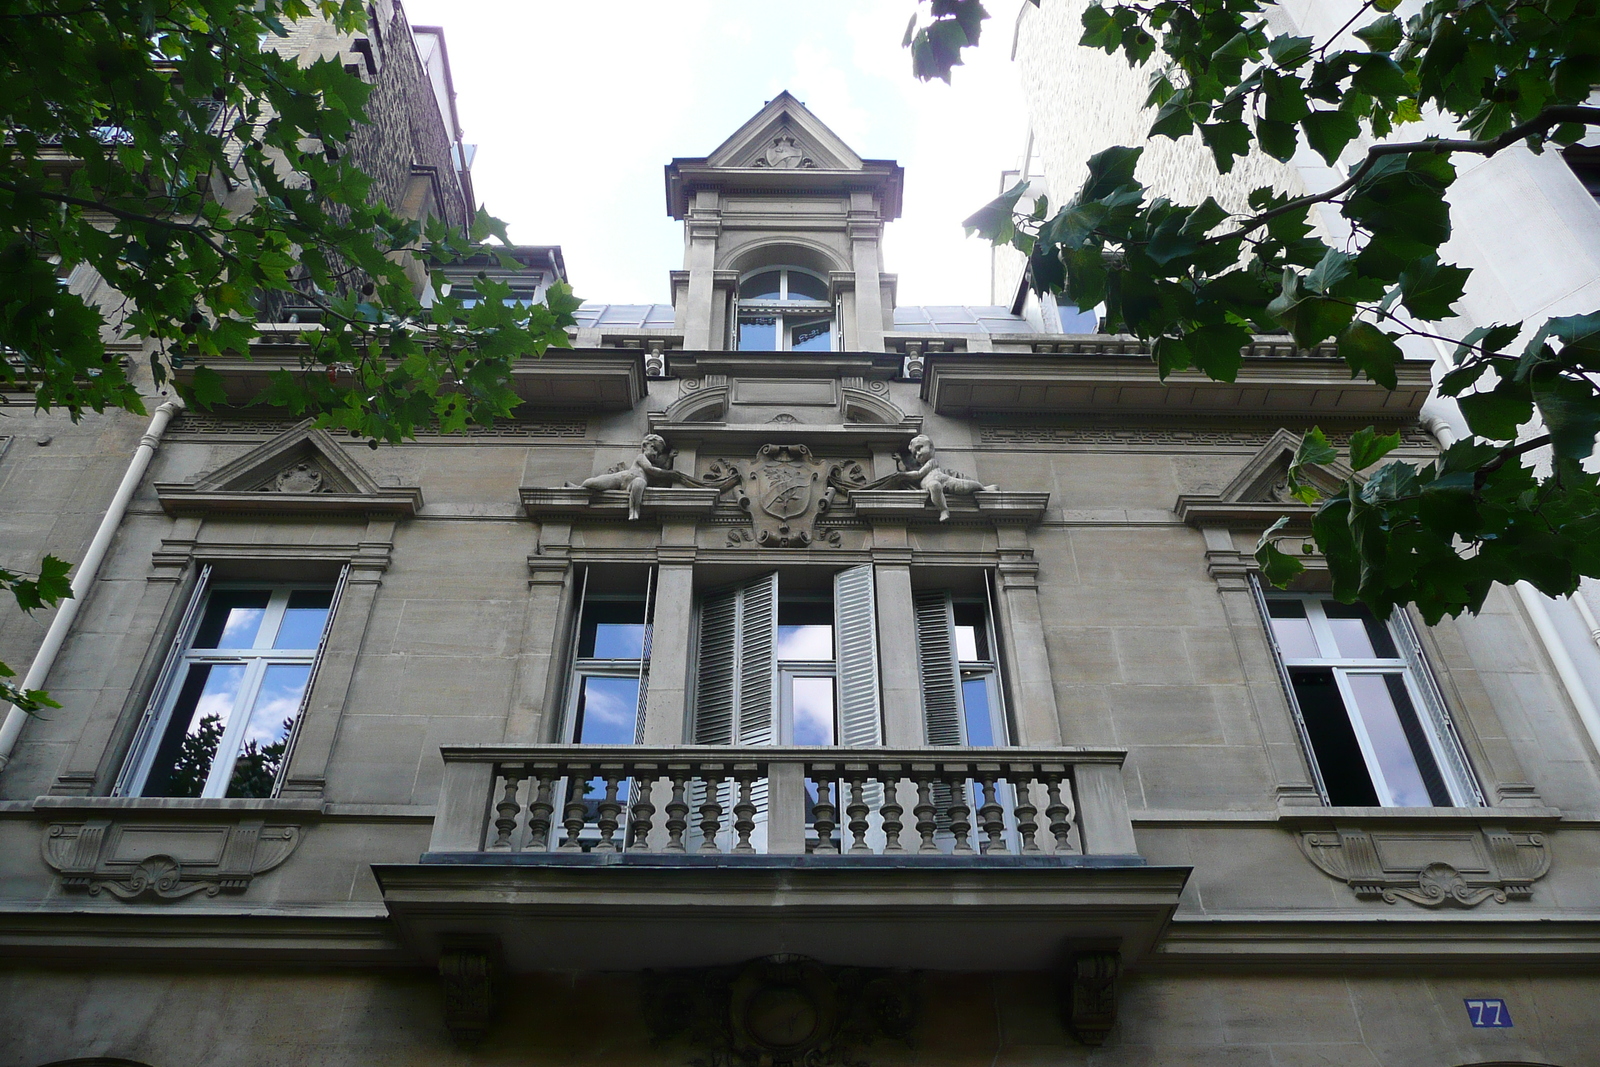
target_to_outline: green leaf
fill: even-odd
[[[1404,27],[1400,20],[1393,15],[1386,15],[1354,31],[1353,35],[1362,40],[1373,52],[1391,53],[1399,46],[1404,37]]]
[[[1338,337],[1339,354],[1351,368],[1352,374],[1365,373],[1372,380],[1391,390],[1397,387],[1396,366],[1403,357],[1403,353],[1390,335],[1367,321],[1358,319],[1350,323]]]
[[[1234,381],[1242,364],[1242,349],[1251,343],[1251,334],[1245,327],[1229,323],[1204,326],[1188,331],[1183,338],[1194,365],[1214,380],[1226,382]]]
[[[1470,270],[1439,262],[1437,255],[1429,254],[1418,259],[1400,274],[1401,303],[1413,314],[1427,322],[1449,317],[1453,304],[1463,296],[1465,284],[1470,275]]]
[[[1335,165],[1344,148],[1360,133],[1360,125],[1357,117],[1343,110],[1321,110],[1312,112],[1300,121],[1300,127],[1304,131],[1308,145],[1320,155],[1330,167]]]
[[[1302,65],[1310,59],[1314,43],[1311,37],[1277,36],[1269,42],[1268,53],[1276,65],[1286,70],[1292,70]]]
[[[1600,434],[1600,399],[1589,381],[1562,376],[1554,376],[1546,380],[1534,382],[1532,388],[1533,397],[1551,439],[1553,451],[1557,457],[1575,460],[1585,460],[1594,451],[1596,434]]]
[[[203,410],[207,410],[216,405],[225,405],[228,400],[228,395],[221,375],[208,366],[201,365],[196,367],[191,381],[187,388],[187,398]]]
[[[1351,469],[1357,471],[1366,469],[1400,446],[1401,440],[1398,432],[1380,437],[1373,428],[1369,426],[1355,432],[1352,436],[1350,444]]]
[[[1475,393],[1460,397],[1457,401],[1468,424],[1474,434],[1491,440],[1502,441],[1516,440],[1518,428],[1532,418],[1534,405],[1531,395],[1526,392],[1518,393],[1498,390]]]
[[[1409,93],[1410,87],[1403,72],[1395,62],[1386,55],[1372,54],[1360,58],[1352,80],[1352,86],[1357,90],[1368,95],[1382,99],[1391,99]]]
[[[1014,230],[1015,209],[1018,202],[1027,191],[1029,183],[1024,179],[964,220],[962,224],[969,237],[975,233],[987,240],[999,244],[1009,243]]]
[[[1304,280],[1305,287],[1318,294],[1327,294],[1339,283],[1353,274],[1352,256],[1330,247],[1319,263]]]
[[[1291,463],[1290,474],[1296,474],[1298,469],[1310,464],[1325,465],[1335,462],[1339,454],[1328,440],[1324,432],[1318,427],[1313,427],[1304,435]]]
[[[1200,126],[1201,139],[1212,151],[1218,170],[1224,174],[1231,172],[1234,158],[1247,155],[1250,149],[1251,141],[1249,128],[1242,122],[1235,121],[1209,124]]]
[[[1120,146],[1113,146],[1091,156],[1087,163],[1089,176],[1078,197],[1080,201],[1101,200],[1120,188],[1134,183],[1134,172],[1143,152],[1143,148]]]
[[[1272,121],[1264,118],[1257,121],[1256,130],[1257,138],[1262,150],[1272,157],[1286,163],[1292,158],[1298,147],[1298,129],[1293,123]]]

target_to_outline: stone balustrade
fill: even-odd
[[[445,774],[430,854],[475,853],[525,857],[627,852],[671,856],[815,855],[822,856],[959,857],[1129,855],[1136,853],[1121,780],[1124,751],[1112,749],[882,748],[631,746],[542,745],[444,747]]]

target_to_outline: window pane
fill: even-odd
[[[639,681],[637,677],[612,677],[584,676],[579,693],[574,737],[577,742],[589,744],[633,744],[636,740],[636,723]]]
[[[318,647],[332,598],[331,590],[296,590],[290,593],[284,617],[273,644],[274,649],[292,649],[313,650]]]
[[[267,669],[244,732],[242,747],[232,771],[226,793],[227,797],[269,798],[285,756],[288,740],[298,714],[311,670],[310,665],[270,665]]]
[[[814,276],[791,269],[788,273],[788,300],[805,300],[828,301],[828,287],[826,282]]]
[[[1448,805],[1450,801],[1399,675],[1361,674],[1351,673],[1346,676],[1364,726],[1390,793],[1390,803],[1396,806],[1413,807]]]
[[[956,603],[953,607],[955,637],[958,659],[962,661],[986,661],[991,658],[987,643],[987,635],[983,605]]]
[[[834,679],[829,677],[796,677],[792,679],[793,745],[830,746],[835,744],[835,708]]]
[[[621,659],[637,659],[643,656],[644,628],[644,601],[640,600],[592,601],[585,605],[579,641],[578,656],[586,658]]]
[[[1322,658],[1302,602],[1298,600],[1277,599],[1268,601],[1268,611],[1271,618],[1274,636],[1284,657],[1290,659],[1311,659]]]
[[[738,349],[748,351],[777,351],[777,320],[775,316],[744,316],[739,320],[738,339]]]
[[[1331,805],[1377,807],[1379,802],[1361,750],[1331,670],[1297,670],[1290,671],[1291,682],[1313,750],[1314,758],[1323,778]]]
[[[962,672],[962,694],[967,736],[967,744],[975,746],[992,746],[996,744],[993,728],[987,673]]]
[[[1336,601],[1326,600],[1321,603],[1340,654],[1343,658],[1398,658],[1398,654],[1385,625],[1373,617],[1363,604],[1346,605]]]
[[[739,293],[740,299],[750,301],[775,301],[781,299],[780,284],[780,272],[772,269],[753,276],[741,283]],[[793,281],[791,275],[791,286]]]
[[[143,792],[144,796],[197,798],[201,796],[224,731],[231,717],[244,679],[245,664],[200,664],[191,667],[181,689]]]
[[[831,351],[831,325],[832,321],[831,316],[819,318],[788,319],[789,349],[795,351]]]
[[[829,624],[780,625],[778,631],[777,660],[818,661],[828,662],[834,660],[833,626]]]
[[[253,648],[270,596],[270,589],[248,590],[215,590],[210,596],[203,619],[197,631],[192,648]]]

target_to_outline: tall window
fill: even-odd
[[[837,348],[834,308],[829,299],[827,281],[798,267],[769,268],[747,277],[740,283],[737,349],[749,351],[828,351]]]
[[[1320,784],[1330,804],[1346,806],[1422,807],[1478,804],[1476,789],[1438,694],[1422,660],[1413,634],[1402,619],[1381,623],[1361,605],[1344,605],[1327,596],[1273,594],[1264,600],[1271,633]]]
[[[581,609],[575,644],[564,741],[589,744],[633,744],[639,742],[640,714],[648,671],[650,595],[653,588],[653,574],[600,574],[590,567],[583,576]]]
[[[306,692],[325,635],[335,592],[330,585],[204,583],[153,699],[119,791],[126,795],[193,798],[208,797],[261,798],[272,796],[284,766]]]
[[[944,590],[921,590],[915,594],[918,659],[923,682],[923,700],[927,743],[936,746],[1002,746],[1010,743],[1010,734],[1004,711],[987,602],[961,599]]]

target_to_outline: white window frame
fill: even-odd
[[[1320,764],[1288,673],[1295,668],[1330,670],[1379,802],[1382,807],[1400,807],[1385,777],[1377,749],[1361,715],[1349,680],[1353,676],[1400,675],[1452,806],[1479,806],[1484,802],[1431,677],[1422,674],[1419,648],[1410,658],[1405,653],[1415,638],[1395,617],[1383,623],[1396,650],[1395,657],[1352,658],[1341,655],[1322,603],[1332,597],[1325,593],[1274,593],[1262,595],[1263,610],[1272,602],[1300,601],[1320,654],[1316,657],[1289,656],[1278,641],[1270,612],[1262,611],[1273,649],[1283,669],[1285,687],[1325,802],[1328,798]]]
[[[785,317],[804,318],[829,317],[829,351],[837,351],[839,347],[839,317],[834,302],[789,296],[789,273],[797,272],[818,280],[827,288],[828,279],[813,271],[796,266],[782,265],[762,267],[745,273],[739,280],[740,290],[750,278],[775,271],[780,275],[779,300],[747,300],[740,297],[736,301],[734,349],[748,351],[796,351],[791,346]],[[740,337],[743,319],[747,316],[771,316],[775,318],[776,347],[772,349],[740,349]]]
[[[210,581],[210,568],[205,568],[181,627],[113,795],[142,796],[191,667],[203,665],[246,667],[232,713],[219,742],[199,798],[173,798],[169,799],[207,799],[224,798],[243,745],[244,734],[269,667],[287,665],[309,667],[306,680],[271,795],[276,796],[290,763],[345,580],[345,573],[331,587],[330,603],[316,647],[309,649],[278,649],[271,647],[281,627],[290,595],[297,590],[330,590],[328,582],[290,582]],[[251,648],[196,649],[190,646],[216,592],[269,589],[269,600]]]

